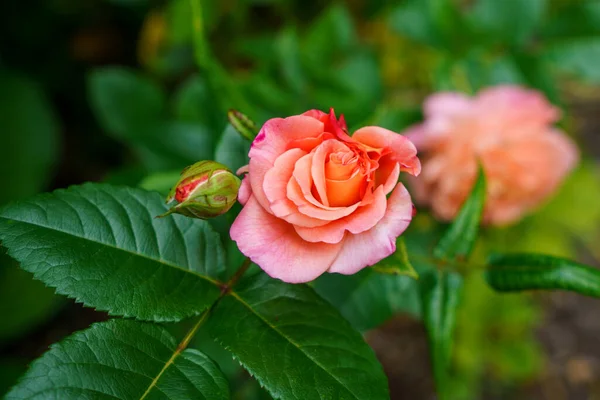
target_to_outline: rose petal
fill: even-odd
[[[317,137],[323,133],[323,123],[313,118],[305,116],[293,116],[285,119],[277,118],[268,120],[263,126],[253,143],[249,153],[250,160],[249,165],[249,175],[253,193],[259,203],[267,210],[269,210],[269,204],[262,187],[264,177],[268,170],[272,168],[277,158],[286,151],[288,143],[294,140],[309,137]]]
[[[252,194],[252,192],[249,178],[247,176],[242,179],[242,180],[238,193],[238,201],[243,205],[245,205]]]
[[[401,169],[415,176],[419,175],[421,168],[420,162],[417,156],[417,150],[414,144],[404,136],[384,128],[372,126],[368,126],[360,129],[355,132],[352,138],[361,143],[374,148],[386,148],[390,149],[394,152],[395,158],[401,165]]]
[[[338,255],[329,269],[329,272],[335,272],[343,274],[354,274],[363,268],[374,264],[395,252],[397,237],[401,235],[408,226],[412,218],[412,211],[413,207],[409,193],[400,182],[392,193],[387,204],[387,209],[383,218],[371,230],[355,235],[349,235],[342,241],[343,245]]]
[[[326,271],[340,250],[341,244],[309,243],[301,239],[290,224],[268,213],[261,207],[256,198],[252,196],[233,223],[230,232],[231,237],[237,244],[241,252],[247,256],[273,278],[277,278],[289,283],[301,283],[313,280]]]
[[[306,194],[293,176],[292,179],[288,182],[287,193],[288,198],[296,204],[300,213],[315,218],[328,221],[333,221],[348,215],[355,211],[359,207],[360,202],[348,207],[335,207],[315,206],[314,204],[315,200],[312,194]]]
[[[356,234],[369,230],[379,222],[385,215],[387,205],[387,201],[383,186],[381,186],[374,192],[374,201],[367,205],[359,208],[353,213],[345,217],[320,227],[311,228],[295,227],[297,233],[306,241],[313,242],[338,243],[343,239],[346,231]]]
[[[266,173],[263,185],[264,192],[270,204],[270,208],[273,214],[291,223],[306,227],[311,227],[324,225],[328,222],[306,216],[298,211],[298,207],[291,201],[287,198],[287,185],[292,176],[296,162],[307,153],[300,149],[291,149],[279,156],[275,162],[274,167]]]

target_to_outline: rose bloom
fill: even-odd
[[[230,233],[240,250],[272,277],[291,283],[308,282],[326,272],[352,274],[379,261],[395,252],[397,238],[407,227],[412,219],[413,207],[409,193],[398,180],[401,170],[416,176],[420,171],[420,164],[415,146],[406,138],[389,130],[372,126],[359,129],[350,138],[343,117],[337,120],[333,111],[327,114],[317,110],[311,110],[301,115],[267,120],[252,144],[249,165],[239,171],[248,172],[242,183],[238,197],[244,207],[232,226]]]
[[[424,105],[425,122],[404,132],[417,146],[420,152],[424,152],[422,176],[410,182],[417,202],[430,205],[435,215],[442,220],[450,220],[454,218],[473,187],[478,169],[478,160],[482,164],[487,182],[487,194],[483,218],[485,223],[500,225],[515,222],[550,196],[578,161],[578,151],[576,145],[560,130],[551,125],[559,119],[560,111],[550,104],[541,93],[516,86],[499,86],[483,90],[475,97],[471,98],[459,93],[438,93],[428,98]]]

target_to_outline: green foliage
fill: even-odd
[[[288,285],[261,274],[242,282],[217,305],[208,323],[211,335],[237,358],[240,362],[275,398],[292,399],[334,398],[339,399],[385,399],[389,398],[386,378],[372,351],[357,332],[330,306],[309,288],[302,285]]]
[[[401,236],[397,241],[397,249],[395,253],[372,267],[376,272],[385,274],[400,275],[406,275],[416,279],[418,278],[418,274],[414,269],[410,262],[405,243],[403,238]]]
[[[587,81],[596,83],[600,82],[600,71],[595,67],[600,61],[600,37],[587,37],[585,38],[567,40],[550,43],[545,47],[543,55],[552,65],[555,68],[570,73]]]
[[[422,281],[420,286],[421,292],[422,311],[423,321],[427,330],[434,377],[438,393],[441,398],[447,397],[448,371],[450,364],[454,329],[456,322],[457,309],[460,301],[463,283],[461,275],[445,271],[431,271],[421,277]]]
[[[420,303],[418,289],[413,278],[406,276],[397,276],[379,273],[370,267],[356,274],[348,276],[336,274],[325,274],[316,281],[314,287],[317,293],[334,305],[347,320],[359,331],[367,331],[375,328],[391,318],[396,313],[405,312],[416,316],[420,316]]]
[[[541,24],[546,8],[546,0],[505,0],[501,1],[491,0],[477,0],[467,16],[473,28],[475,34],[484,36],[489,41],[500,41],[513,46],[520,46],[526,43],[530,39],[537,27]]]
[[[485,176],[482,168],[480,167],[477,179],[470,195],[463,205],[460,211],[446,233],[441,239],[438,245],[434,250],[434,256],[442,260],[457,259],[455,258],[463,259],[470,254],[476,241],[482,214],[484,209],[486,188]]]
[[[224,270],[224,259],[219,237],[214,233],[206,222],[188,220],[181,217],[174,217],[157,220],[156,216],[167,211],[159,195],[137,189],[121,188],[100,184],[87,184],[38,196],[29,200],[9,205],[0,211],[0,239],[10,255],[21,263],[22,267],[47,285],[56,288],[57,292],[72,297],[88,306],[107,311],[113,315],[130,316],[145,320],[172,321],[199,314],[218,298],[220,291],[215,280]]]
[[[169,119],[166,110],[166,95],[156,83],[133,71],[116,67],[95,70],[89,77],[88,86],[91,105],[99,121],[106,132],[126,144],[130,145],[148,170],[161,171],[182,168],[193,163],[199,159],[207,159],[211,157],[214,146],[214,140],[209,126],[200,124],[212,122],[207,115],[212,115],[208,112],[200,114],[189,111],[203,103],[193,105],[194,98],[199,96],[199,83],[192,81],[190,89],[178,94],[175,110],[180,120]]]
[[[486,272],[486,278],[491,287],[499,291],[517,291],[537,289],[556,289],[573,291],[585,295],[596,297],[600,297],[600,270],[567,259],[537,254],[500,254],[490,257],[488,270]]]
[[[190,349],[180,350],[175,339],[163,328],[151,324],[122,320],[114,320],[104,323],[99,323],[52,346],[50,350],[32,364],[29,370],[7,396],[9,400],[42,398],[79,399],[83,398],[142,399],[188,399],[225,400],[230,398],[227,381],[215,363],[199,351]]]
[[[59,124],[49,101],[38,85],[26,77],[11,71],[0,69],[0,134],[2,138],[2,145],[0,151],[0,205],[14,199],[20,199],[34,194],[46,188],[53,176],[59,153]]]

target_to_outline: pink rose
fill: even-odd
[[[487,197],[484,213],[484,222],[492,224],[506,224],[516,221],[525,213],[533,209],[553,193],[578,160],[577,146],[560,130],[551,125],[559,119],[560,111],[549,103],[541,93],[515,86],[498,86],[481,91],[476,97],[471,98],[459,93],[438,93],[428,98],[424,106],[425,122],[408,130],[407,135],[425,155],[421,177],[411,182],[417,202],[431,206],[436,216],[444,220],[452,220],[470,192],[476,178],[478,159],[482,164],[487,180]]]
[[[412,219],[413,207],[409,193],[398,181],[401,170],[417,176],[421,172],[415,146],[403,136],[379,127],[363,127],[349,137],[343,117],[338,121],[333,111],[327,114],[317,110],[311,110],[301,115],[267,120],[251,146],[249,165],[240,170],[249,172],[242,182],[238,198],[245,206],[233,224],[230,233],[240,250],[272,277],[291,283],[308,282],[327,272],[352,274],[383,259],[394,252],[397,237],[406,229]]]

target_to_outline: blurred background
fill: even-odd
[[[378,124],[398,132],[421,119],[421,103],[426,96],[441,89],[472,93],[486,86],[509,82],[536,88],[564,110],[560,125],[578,141],[585,157],[557,195],[539,211],[511,228],[486,230],[478,248],[480,255],[491,249],[527,250],[571,257],[599,266],[600,258],[600,0],[203,0],[204,40],[194,44],[189,0],[6,0],[0,8],[0,204],[86,181],[104,181],[166,192],[183,167],[201,159],[216,159],[233,168],[242,165],[249,146],[227,124],[226,109],[237,108],[261,123],[269,117],[295,115],[313,107],[345,114],[350,127]],[[468,274],[454,352],[452,399],[600,399],[600,301],[565,293],[500,296],[489,291],[478,273]],[[58,296],[18,268],[0,249],[0,397],[50,344],[107,316]],[[382,326],[365,334],[389,376],[393,399],[434,399],[426,342],[414,294],[403,282],[404,289],[375,312]],[[196,340],[209,350],[232,379],[236,399],[269,399],[268,395],[202,334]],[[440,225],[423,211],[412,225],[406,241],[410,255],[428,251],[427,243],[433,241]],[[333,300],[346,315],[365,311],[351,301],[357,293],[370,291],[359,273],[351,290],[338,292]]]

